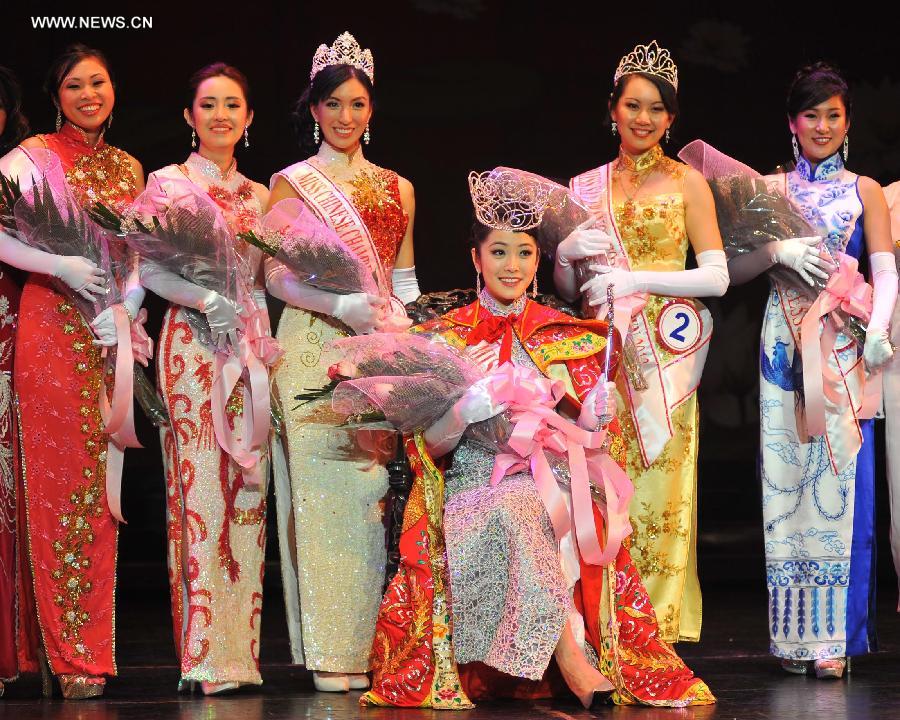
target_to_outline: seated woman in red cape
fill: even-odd
[[[614,354],[607,359],[608,342],[616,340],[603,320],[581,320],[532,301],[525,295],[534,280],[540,254],[534,237],[550,198],[543,179],[506,168],[469,177],[477,221],[473,229],[472,260],[485,285],[474,302],[413,330],[439,335],[487,371],[437,422],[405,439],[414,479],[403,522],[400,567],[383,597],[373,646],[373,688],[361,698],[362,704],[459,709],[471,707],[473,699],[502,696],[536,697],[562,688],[559,677],[587,708],[597,692],[619,704],[678,706],[714,703],[715,697],[668,645],[658,639],[656,615],[627,549],[628,502],[633,488],[621,468],[625,455],[614,411]],[[482,431],[501,415],[512,429],[505,442],[490,444]]]

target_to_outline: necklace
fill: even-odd
[[[628,155],[620,148],[619,156],[614,167],[614,177],[618,179],[622,191],[626,198],[626,206],[633,207],[634,201],[642,186],[650,176],[664,156],[661,146],[657,145],[635,158]],[[628,192],[628,185],[622,176],[627,171],[630,175],[630,185],[633,192]]]

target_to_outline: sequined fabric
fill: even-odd
[[[699,639],[702,613],[701,597],[696,565],[696,462],[698,446],[698,410],[696,393],[692,395],[672,413],[672,422],[675,432],[660,455],[650,467],[644,466],[623,379],[619,377],[619,407],[626,409],[619,416],[627,457],[626,469],[635,486],[635,493],[631,502],[632,537],[631,554],[656,610],[661,638],[667,642]],[[689,242],[685,226],[684,200],[681,191],[641,197],[613,204],[613,214],[633,270],[684,271]],[[687,166],[663,156],[656,167],[678,183],[683,182]],[[667,298],[652,295],[645,310],[652,325]],[[657,349],[663,362],[673,358],[659,344]]]
[[[12,679],[19,674],[16,647],[16,592],[17,574],[16,561],[16,491],[18,464],[16,460],[16,425],[12,379],[15,334],[20,290],[4,266],[0,263],[0,627],[7,629],[0,636],[0,681]]]
[[[344,421],[330,410],[330,395],[297,407],[296,394],[328,385],[329,379],[319,359],[324,344],[350,331],[334,319],[288,306],[280,319],[277,336],[286,352],[275,376],[285,413],[285,435],[290,478],[290,496],[279,493],[279,537],[293,547],[281,547],[282,563],[292,563],[283,574],[298,586],[299,604],[286,589],[287,616],[299,618],[299,622],[289,622],[293,660],[314,670],[355,673],[367,672],[384,577],[385,545],[383,499],[387,491],[387,471],[358,449],[351,433],[339,426]],[[335,185],[331,191],[348,197],[371,235],[385,276],[389,278],[408,221],[400,205],[396,174],[370,164],[359,151],[350,159],[323,143],[318,155],[308,161]],[[302,198],[304,192],[291,177],[289,168],[283,174]]]
[[[182,681],[232,682],[260,684],[259,650],[266,521],[266,488],[245,488],[239,468],[219,446],[213,431],[210,394],[213,380],[214,353],[197,339],[179,306],[169,306],[158,344],[158,383],[172,421],[170,427],[160,429],[167,491],[167,529],[169,574],[174,636],[179,657]],[[215,165],[194,152],[184,165],[166,167],[153,174],[165,189],[167,180],[186,177],[210,195],[223,211],[231,229],[238,231],[251,226],[262,210],[251,182],[233,167],[223,174]],[[241,431],[242,387],[239,383],[225,409],[231,433]],[[242,247],[250,287],[260,260],[259,254]]]
[[[106,505],[105,488],[107,437],[103,430],[98,401],[102,369],[100,351],[84,318],[44,275],[31,274],[22,292],[15,351],[14,384],[18,401],[22,484],[19,495],[22,575],[19,590],[20,668],[34,670],[37,645],[41,641],[53,674],[110,675],[116,674],[114,606],[118,529]],[[75,128],[66,124],[59,133],[38,136],[44,146],[58,155],[72,191],[85,202],[100,198],[113,205],[129,200],[137,184],[127,154],[100,141],[92,146]]]

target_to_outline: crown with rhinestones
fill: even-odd
[[[621,59],[614,76],[614,84],[616,84],[622,76],[639,72],[659,77],[670,83],[677,92],[678,85],[678,70],[668,50],[660,47],[655,39],[647,45],[637,45],[634,50]]]
[[[344,32],[336,38],[334,44],[330,47],[324,44],[319,46],[314,55],[310,75],[311,82],[319,72],[328,66],[345,64],[353,66],[365,73],[374,85],[374,62],[371,50],[367,49],[363,50],[355,38],[348,32]]]
[[[467,176],[476,218],[484,225],[493,229],[516,232],[525,231],[539,226],[548,207],[565,201],[566,189],[540,176],[513,168],[499,167],[493,170],[480,173],[473,171]]]

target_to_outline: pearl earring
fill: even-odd
[[[367,146],[370,142],[371,136],[370,131],[368,123],[365,130],[365,131],[363,135],[363,141]]]
[[[194,128],[192,126],[191,146],[194,150],[195,149],[197,148],[196,137],[196,133]]]
[[[617,135],[618,130],[617,125],[617,123],[614,119],[611,123],[611,132],[613,136]]]

